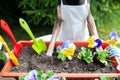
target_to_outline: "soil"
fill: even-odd
[[[114,73],[116,72],[114,67],[112,63],[108,63],[110,64],[107,66],[103,66],[103,64],[93,62],[89,64],[88,64],[82,60],[78,59],[75,57],[70,61],[71,60],[64,61],[64,62],[60,60],[57,59],[57,53],[53,53],[53,56],[51,57],[46,56],[45,53],[47,52],[43,52],[41,53],[43,54],[39,55],[29,46],[25,47],[22,50],[18,59],[19,59],[20,66],[16,67],[13,67],[11,70],[11,72],[28,72],[34,69],[44,70],[42,71],[47,72],[50,70],[52,70],[56,73],[62,73],[60,72],[66,73],[64,72],[69,73]],[[79,52],[80,50],[80,48],[77,48],[75,52],[75,54]]]

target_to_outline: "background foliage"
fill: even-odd
[[[120,32],[118,31],[120,28],[119,29],[120,21],[120,17],[119,19],[120,13],[120,0],[91,0],[91,12],[94,18],[96,24],[98,28],[99,34],[102,39],[108,39],[108,34],[112,31],[117,31],[120,36]],[[19,4],[18,6],[22,11],[23,14],[27,15],[27,19],[30,24],[37,25],[42,23],[41,27],[42,26],[47,26],[45,25],[49,26],[48,25],[52,27],[54,23],[56,15],[56,11],[57,1],[59,0],[19,0]],[[103,35],[104,32],[105,32],[107,33]]]
[[[56,17],[56,12],[57,0],[1,0],[0,3],[0,19],[4,19],[10,26],[17,41],[23,39],[30,39],[30,38],[25,31],[21,28],[20,27],[18,19],[20,17],[24,18],[29,24],[33,33],[34,33],[35,37],[38,37],[42,35],[49,34],[52,32],[52,28]],[[120,0],[91,0],[91,13],[92,13],[95,20],[100,37],[101,38],[105,40],[108,39],[108,34],[112,31],[117,31],[119,36],[120,36],[120,4]],[[9,40],[5,34],[0,28],[0,34],[4,34],[2,35],[7,39],[5,40]],[[23,34],[25,35],[20,35]]]
[[[96,24],[98,28],[97,27],[99,34],[100,38],[104,39],[105,40],[109,38],[109,33],[113,31],[116,31],[120,37],[120,31],[119,33],[120,25],[120,0],[91,0],[91,11],[94,17]]]
[[[27,19],[29,23],[36,25],[39,25],[37,24],[42,23],[44,25],[53,25],[54,21],[55,21],[56,11],[57,0],[19,0],[19,4],[18,7],[21,8],[22,12],[23,13],[27,15]]]
[[[118,20],[120,20],[120,18],[117,16],[120,16],[120,0],[90,0],[92,1],[91,4],[92,2],[91,7],[92,13],[96,22],[97,25],[100,26],[111,26],[116,27],[114,26],[118,25]]]
[[[44,26],[45,25],[53,25],[55,18],[56,14],[56,10],[57,0],[19,0],[19,8],[21,8],[22,12],[23,13],[27,15],[28,17],[28,21],[33,24],[37,25],[37,24],[42,22]],[[120,18],[117,16],[120,16],[120,0],[91,0],[91,11],[93,15],[96,22],[97,26],[116,26],[118,24],[118,20],[120,20]]]

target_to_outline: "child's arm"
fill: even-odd
[[[90,10],[90,0],[87,0],[88,4],[87,3],[87,7],[89,11],[89,13],[87,17],[88,28],[89,28],[91,34],[97,36],[95,37],[99,38],[96,26],[95,22]]]
[[[48,50],[46,54],[48,56],[52,56],[53,51],[54,49],[54,45],[58,36],[59,31],[60,31],[62,19],[61,14],[61,10],[59,5],[57,8],[57,18],[54,25],[52,35],[51,41],[49,45]]]
[[[96,26],[94,20],[94,19],[91,13],[90,12],[87,18],[88,26],[88,27],[92,35],[94,35],[98,38],[99,38]]]

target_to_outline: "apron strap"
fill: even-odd
[[[61,0],[61,5],[63,5],[63,1]]]
[[[85,6],[87,4],[87,0],[85,0]]]

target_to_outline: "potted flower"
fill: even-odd
[[[78,80],[82,78],[90,78],[88,79],[93,78],[98,78],[101,77],[99,76],[103,74],[103,75],[111,77],[115,77],[119,75],[117,72],[116,73],[58,73],[59,76],[64,76],[68,79],[78,79]],[[12,72],[10,71],[12,67],[14,67],[13,63],[9,60],[8,60],[5,65],[1,72],[1,75],[4,77],[13,77],[17,78],[22,75],[26,74],[28,72]],[[18,44],[22,45],[22,49],[23,48],[26,46],[30,46],[35,42],[31,41],[19,41]],[[77,46],[84,46],[82,47],[88,46],[88,42],[75,42],[73,43]],[[55,47],[57,47],[63,44],[63,42],[56,42],[55,45]],[[102,43],[102,47],[105,48],[109,45],[105,43]],[[114,57],[114,62],[116,62],[115,64],[118,65],[117,61],[118,62],[116,57]],[[45,42],[47,46],[48,44],[49,46],[49,42]]]
[[[21,76],[19,76],[19,80],[66,80],[66,78],[65,77],[61,77],[53,72],[54,71],[50,71],[47,73],[45,73],[41,70],[33,70],[28,73]]]

